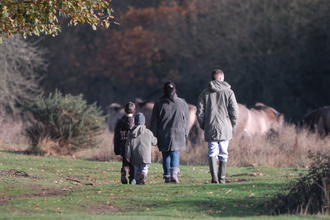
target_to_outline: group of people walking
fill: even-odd
[[[122,155],[121,182],[124,184],[145,184],[151,159],[151,146],[157,146],[162,153],[163,161],[163,176],[166,183],[174,182],[179,183],[178,173],[180,173],[179,164],[180,151],[186,149],[186,141],[188,136],[190,120],[188,104],[182,99],[177,96],[175,84],[171,81],[167,81],[163,87],[163,94],[155,104],[152,111],[150,130],[145,126],[145,117],[142,112],[135,113],[135,105],[131,102],[126,103],[124,108],[125,114],[117,123],[115,127],[114,142],[114,147],[115,155]],[[204,131],[205,142],[208,142],[208,157],[212,183],[225,183],[228,154],[228,150],[229,140],[232,140],[234,126],[236,125],[238,114],[238,107],[235,95],[228,83],[224,81],[224,74],[220,69],[215,69],[211,74],[211,79],[207,88],[202,91],[198,99],[196,116],[200,126]],[[217,165],[219,159],[219,171]]]

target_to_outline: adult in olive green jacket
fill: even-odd
[[[152,113],[150,129],[158,140],[158,149],[162,152],[163,160],[164,178],[166,183],[170,182],[174,182],[178,183],[179,163],[179,152],[186,149],[186,140],[188,136],[190,120],[188,104],[182,99],[177,96],[175,85],[172,81],[169,81],[164,84],[163,91],[163,95],[154,105]]]
[[[220,178],[220,183],[225,183],[225,178],[228,155],[228,145],[233,136],[233,129],[236,124],[238,116],[238,105],[234,93],[231,89],[231,87],[228,83],[224,81],[224,74],[221,70],[217,69],[212,72],[211,77],[212,81],[210,81],[207,88],[203,90],[198,99],[196,116],[200,126],[204,131],[204,137],[206,142],[208,142],[209,151],[208,155],[209,159],[209,163],[212,179],[212,183],[218,183]],[[218,157],[219,159],[219,170],[218,177],[216,174]]]

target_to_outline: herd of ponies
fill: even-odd
[[[285,123],[284,114],[280,113],[273,108],[259,102],[249,109],[244,105],[239,103],[239,114],[237,124],[234,131],[234,137],[250,137],[254,135],[264,135],[269,132],[276,133],[280,132]],[[320,135],[325,136],[329,134],[330,128],[330,105],[313,111],[304,117],[296,124],[297,128],[305,127],[320,134]],[[117,103],[112,103],[107,108],[107,122],[110,132],[113,132],[117,120],[125,114],[123,106],[122,106]],[[146,127],[150,127],[151,116],[154,103],[150,101],[143,101],[140,99],[136,99],[135,102],[136,108],[136,112],[142,112],[146,118]],[[188,103],[190,115],[190,132],[194,131],[198,135],[202,135],[197,120],[196,115],[197,107]]]

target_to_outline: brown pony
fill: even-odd
[[[320,135],[321,136],[326,136],[329,134],[330,130],[330,106],[328,106],[313,111],[305,116],[304,118],[297,123],[297,127],[299,128],[306,127],[310,130],[315,132],[317,131]]]
[[[246,108],[247,107],[241,104],[238,104],[239,108],[239,113],[238,118],[237,125],[234,130],[234,135],[235,137],[259,135],[263,135],[270,131],[279,132],[284,124],[284,115],[276,111],[276,110],[261,103],[257,103],[255,106],[250,109]]]

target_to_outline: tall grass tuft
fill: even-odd
[[[277,168],[284,167],[295,167],[300,168],[305,167],[306,169],[309,165],[308,151],[330,151],[330,137],[320,138],[318,134],[309,132],[306,128],[297,133],[294,125],[286,124],[278,134],[272,133],[265,135],[256,135],[252,137],[234,138],[230,143],[228,165],[236,167],[245,166],[268,166]]]
[[[0,142],[6,143],[9,144],[22,145],[26,145],[30,142],[26,136],[22,135],[26,128],[29,124],[24,115],[23,114],[15,117],[10,115],[5,116],[7,117],[1,116],[0,117]]]

